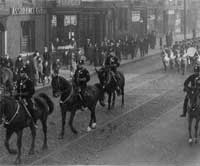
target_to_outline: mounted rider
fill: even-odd
[[[194,69],[194,73],[187,78],[184,83],[184,91],[188,92],[187,93],[185,99],[184,98],[183,113],[179,116],[184,117],[186,117],[187,109],[188,102],[189,98],[188,97],[188,93],[192,91],[191,90],[195,89],[195,92],[197,89],[199,94],[200,84],[200,67],[199,65],[195,65]]]
[[[34,95],[35,91],[34,83],[28,76],[26,72],[26,68],[24,65],[20,70],[20,76],[18,80],[17,81],[16,86],[16,90],[17,94],[15,96],[18,101],[23,105],[28,115],[32,121],[36,128],[37,128],[36,122],[36,118],[34,114],[34,110],[35,111],[33,106],[32,97]]]
[[[77,89],[78,96],[81,102],[81,110],[85,110],[83,109],[87,106],[86,105],[84,98],[85,91],[87,86],[87,82],[91,81],[90,80],[90,76],[89,72],[84,66],[84,61],[82,60],[81,59],[78,63],[77,68],[73,77],[73,80],[75,85]]]
[[[107,57],[105,61],[105,68],[108,69],[109,69],[109,72],[110,70],[116,84],[117,88],[116,90],[118,95],[122,94],[121,93],[121,90],[119,85],[118,82],[117,71],[117,67],[121,66],[120,65],[118,58],[117,58],[115,53],[114,52],[112,48],[110,51],[110,52]]]

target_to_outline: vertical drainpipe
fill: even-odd
[[[5,43],[5,56],[7,53],[7,31],[6,29],[4,33]]]

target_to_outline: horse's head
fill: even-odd
[[[200,97],[199,93],[196,89],[192,89],[189,93],[188,91],[189,103],[189,107],[188,105],[189,109],[190,110],[195,111],[200,105]]]
[[[95,69],[97,73],[97,75],[101,85],[104,86],[107,84],[108,76],[108,70],[107,69],[102,67],[103,68],[98,69],[100,70]]]
[[[58,97],[61,95],[62,91],[61,92],[62,86],[61,88],[62,84],[61,86],[62,82],[61,84],[61,78],[57,75],[52,75],[52,82],[51,83],[53,96],[57,98]]]
[[[52,75],[52,81],[51,83],[53,95],[54,97],[58,97],[61,96],[62,93],[65,92],[66,89],[70,89],[68,88],[71,87],[70,83],[62,77],[57,75]]]

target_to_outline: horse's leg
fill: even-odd
[[[122,89],[122,102],[121,107],[125,106],[124,105],[124,86]]]
[[[73,127],[73,122],[76,112],[75,110],[72,110],[70,116],[69,124],[71,131],[75,134],[77,134],[78,133],[76,129]]]
[[[61,111],[62,121],[62,125],[61,132],[59,136],[59,139],[63,139],[64,135],[65,126],[66,120],[66,112],[61,106]]]
[[[188,116],[188,123],[189,137],[189,141],[188,139],[189,144],[192,144],[193,140],[192,139],[191,129],[192,125],[192,118],[190,114]]]
[[[197,141],[197,137],[198,133],[197,135],[198,131],[198,127],[199,121],[200,119],[196,119],[195,130],[195,144],[197,144],[198,140]]]
[[[16,164],[20,164],[21,162],[21,153],[22,139],[23,130],[19,130],[18,132],[17,130],[17,142],[18,152],[17,157],[15,161]]]
[[[112,93],[112,108],[114,108],[115,104],[115,100],[116,96],[115,91]]]
[[[13,131],[12,130],[8,130],[7,128],[6,133],[6,138],[4,143],[6,148],[10,154],[17,154],[17,150],[13,149],[10,149],[9,142],[10,139],[13,133]]]
[[[95,107],[91,108],[90,109],[91,116],[90,120],[87,130],[89,132],[93,129],[97,128],[96,127],[96,118],[95,111]]]
[[[111,108],[111,101],[112,93],[110,91],[108,94],[108,110],[112,109]]]
[[[35,126],[32,124],[31,123],[30,128],[32,137],[32,141],[30,150],[29,151],[29,155],[33,155],[34,153],[35,142],[36,132]]]
[[[43,150],[48,149],[47,140],[47,118],[43,118],[45,119],[41,119],[42,126],[43,130],[44,138],[42,150],[43,148]]]

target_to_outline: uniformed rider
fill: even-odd
[[[90,79],[90,75],[89,72],[84,66],[84,61],[82,60],[81,59],[78,63],[77,68],[74,75],[73,79],[74,83],[77,88],[77,90],[78,96],[81,102],[81,110],[84,110],[85,106],[86,108],[86,103],[84,97],[85,92],[87,85],[87,81],[88,83]]]
[[[188,102],[189,98],[188,97],[188,93],[193,89],[198,90],[200,87],[200,66],[198,65],[197,64],[194,68],[194,73],[187,78],[184,83],[184,91],[188,92],[187,93],[185,99],[184,98],[183,113],[179,116],[183,117],[186,117],[187,109]]]
[[[36,118],[34,113],[34,109],[32,99],[33,94],[34,96],[35,90],[34,84],[33,82],[28,76],[26,72],[26,68],[25,66],[20,69],[20,76],[18,80],[17,79],[16,88],[16,94],[15,96],[18,101],[22,103],[28,115],[32,121],[36,128],[37,128],[36,122]]]
[[[121,93],[121,90],[117,80],[118,80],[117,77],[117,67],[121,66],[120,65],[119,61],[114,52],[110,52],[107,57],[105,61],[105,67],[109,69],[110,69],[110,70],[113,75],[113,77],[115,81],[117,88],[116,90],[118,95],[122,94]]]

